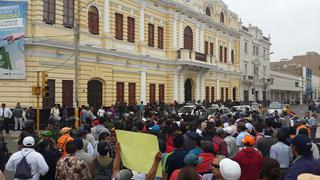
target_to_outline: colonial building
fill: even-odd
[[[240,100],[246,103],[255,101],[258,102],[265,102],[269,99],[270,89],[269,87],[271,83],[270,72],[270,48],[271,44],[270,41],[270,37],[264,36],[261,30],[257,27],[249,25],[248,27],[244,26],[241,21],[239,24],[239,31],[241,35],[240,46],[240,57],[241,61],[240,66],[241,76],[240,91]]]
[[[240,69],[240,36],[238,32],[238,16],[229,10],[221,0],[96,0],[88,1],[84,0],[29,0],[26,35],[25,56],[25,62],[26,78],[19,80],[0,80],[0,92],[1,102],[5,102],[12,107],[17,102],[21,102],[23,106],[30,105],[35,106],[36,99],[32,94],[32,86],[36,85],[37,71],[48,71],[49,98],[41,99],[42,108],[50,108],[55,103],[65,104],[72,108],[78,105],[87,104],[91,106],[110,105],[116,102],[125,102],[132,104],[142,101],[145,103],[162,101],[168,103],[175,101],[183,102],[194,100],[206,100],[210,101],[223,100],[240,101],[239,91]]]

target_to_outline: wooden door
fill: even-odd
[[[211,101],[210,100],[210,87],[206,87],[206,92],[205,97],[207,102]]]
[[[211,102],[214,102],[215,98],[214,96],[215,90],[215,88],[213,87],[211,87]]]
[[[124,102],[124,82],[117,82],[116,85],[116,101],[122,103]]]
[[[87,93],[87,99],[89,106],[91,106],[95,108],[100,108],[102,105],[102,96],[103,98],[102,91],[103,85],[101,84],[103,83],[98,80],[91,80],[88,82]]]
[[[62,104],[68,106],[70,108],[74,107],[73,106],[73,81],[71,80],[63,80],[62,83]]]
[[[165,88],[164,84],[160,84],[159,87],[159,102],[164,102],[165,101],[165,97],[164,99],[165,95]]]
[[[129,83],[129,90],[128,94],[129,100],[129,105],[134,105],[136,102],[136,84],[134,83]]]
[[[156,93],[155,89],[155,87],[156,89],[155,84],[150,84],[149,87],[149,101],[150,103],[154,103],[155,101],[155,91]]]

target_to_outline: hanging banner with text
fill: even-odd
[[[25,79],[25,68],[24,45],[24,39],[26,26],[27,12],[27,1],[22,0],[18,1],[0,0],[0,79]]]

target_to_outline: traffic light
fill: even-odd
[[[47,80],[48,76],[48,73],[44,71],[42,73],[42,82],[41,93],[43,98],[48,98],[50,96],[48,82],[48,78]]]

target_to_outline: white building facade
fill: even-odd
[[[267,102],[270,98],[270,87],[271,83],[270,72],[270,48],[271,44],[270,42],[270,38],[263,35],[262,31],[258,28],[250,25],[247,27],[240,22],[239,24],[240,40],[240,70],[241,74],[240,93],[240,98],[241,102],[245,103],[252,102]]]
[[[270,90],[270,100],[271,102],[275,102],[293,104],[300,104],[303,102],[304,86],[305,82],[301,76],[295,76],[278,72],[276,71],[270,71],[270,75],[272,79],[272,84],[269,86]]]

